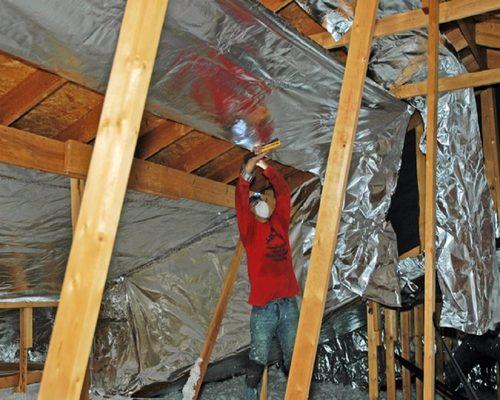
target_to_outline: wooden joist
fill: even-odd
[[[36,302],[30,301],[0,301],[0,309],[4,309],[37,308],[50,308],[58,306],[58,300],[52,301],[34,301]]]
[[[200,391],[202,382],[207,369],[215,342],[219,332],[220,328],[227,306],[234,284],[236,280],[241,262],[243,251],[243,244],[238,240],[224,283],[224,284],[215,309],[214,314],[210,323],[200,355],[201,360],[200,369],[200,375],[195,387],[195,393],[192,399],[197,399]]]
[[[20,375],[17,371],[17,373],[8,374],[4,374],[0,375],[0,389],[13,387],[17,386],[20,380]],[[27,371],[26,383],[28,384],[37,383],[41,381],[42,371],[37,370],[37,371]]]
[[[470,17],[465,19],[457,21],[459,28],[463,35],[466,40],[470,50],[474,58],[480,69],[487,69],[486,60],[486,53],[484,48],[478,47],[476,43],[475,32],[475,21]]]
[[[478,45],[500,49],[500,18],[495,18],[493,19],[476,23],[475,28],[475,38],[477,45]]]
[[[9,127],[0,126],[0,162],[80,179],[86,179],[93,147],[86,144],[70,140],[65,143]],[[234,187],[229,185],[146,161],[135,159],[128,184],[130,189],[167,198],[184,198],[227,207],[234,207]]]
[[[97,131],[99,120],[102,110],[102,102],[91,109],[89,112],[66,128],[55,136],[53,138],[61,141],[74,140],[87,143],[94,139]]]
[[[452,0],[442,4],[440,8],[439,19],[439,23],[443,23],[461,19],[495,10],[500,9],[500,0]],[[427,17],[421,9],[411,11],[386,17],[377,21],[374,34],[375,37],[380,37],[411,30],[426,27],[427,23]],[[321,33],[312,35],[309,37],[325,48],[330,49],[348,45],[350,40],[351,35],[348,33],[336,43],[328,32]]]
[[[274,12],[278,12],[279,11],[294,1],[292,0],[258,0],[259,2],[267,8]]]
[[[26,113],[51,94],[61,87],[65,82],[65,80],[54,74],[41,70],[35,70],[16,86],[0,97],[0,124],[5,125],[9,125]]]
[[[300,314],[297,333],[285,399],[290,400],[306,399],[308,395],[314,363],[334,253],[336,246],[341,213],[343,206],[347,181],[356,129],[370,51],[378,3],[376,0],[358,0],[352,29],[353,37],[349,50],[339,101],[339,106],[328,160],[318,216],[316,231]]]
[[[126,5],[95,144],[79,215],[72,243],[44,371],[38,396],[38,400],[61,399],[79,399],[81,392],[107,274],[136,144],[160,35],[166,12],[167,0],[129,0]]]
[[[164,121],[161,125],[141,137],[138,142],[136,153],[137,157],[141,159],[146,159],[157,153],[170,144],[191,132],[194,128],[172,121]]]
[[[500,82],[500,68],[496,68],[477,72],[467,73],[452,77],[448,77],[439,79],[439,92],[444,92],[452,90],[490,85]],[[394,96],[400,99],[404,99],[427,94],[426,93],[427,81],[423,81],[417,83],[407,84],[395,87],[390,90]]]
[[[426,168],[425,227],[425,298],[424,305],[425,309],[424,318],[424,381],[423,396],[424,400],[434,400],[435,396],[435,331],[433,323],[435,308],[436,284],[436,167],[437,141],[437,128],[439,88],[438,82],[439,62],[439,11],[440,7],[439,0],[430,0],[429,5],[428,28],[428,55],[427,106]]]

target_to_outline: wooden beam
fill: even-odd
[[[482,130],[485,170],[491,194],[497,211],[497,215],[500,215],[500,147],[496,108],[495,93],[493,88],[489,88],[480,93],[481,105]]]
[[[210,324],[204,342],[200,355],[201,360],[200,367],[200,374],[195,387],[195,393],[192,400],[194,400],[198,398],[201,387],[210,359],[220,328],[234,284],[236,280],[240,266],[243,252],[243,246],[240,240],[238,241],[229,267],[227,272],[222,290],[220,295]]]
[[[262,378],[261,390],[259,399],[262,400],[267,400],[268,382],[268,369],[267,365],[264,369],[263,373]]]
[[[222,154],[213,160],[194,171],[194,173],[203,177],[225,183],[231,182],[237,178],[241,171],[241,166],[244,160],[244,156],[249,152],[236,146]]]
[[[424,309],[423,305],[417,305],[414,309],[414,339],[415,365],[422,370],[423,366],[423,327]],[[420,379],[416,379],[416,400],[423,400],[423,383]]]
[[[20,308],[20,333],[19,356],[19,379],[17,391],[22,393],[26,393],[28,381],[28,351],[33,345],[33,308]]]
[[[9,125],[26,113],[51,94],[61,87],[66,81],[58,76],[42,70],[35,70],[16,86],[0,97],[0,124],[5,125]]]
[[[500,18],[495,18],[493,19],[476,23],[475,28],[475,38],[478,45],[500,49]]]
[[[444,92],[452,90],[490,85],[500,82],[500,68],[496,68],[477,72],[467,73],[452,77],[443,78],[439,79],[439,92]],[[404,99],[427,94],[426,93],[427,81],[423,81],[417,83],[407,84],[395,87],[390,90],[394,96],[400,99]]]
[[[129,0],[126,6],[107,90],[84,194],[71,248],[43,376],[38,396],[38,400],[61,399],[78,399],[80,395],[113,247],[130,171],[160,35],[166,12],[167,0]]]
[[[88,172],[93,146],[70,140],[65,143],[55,140],[12,128],[0,126],[0,162],[67,176],[74,178],[85,179]],[[150,162],[136,159],[133,164],[132,172],[129,178],[128,187],[133,190],[168,198],[184,198],[227,207],[234,208],[234,187],[198,176],[169,168]]]
[[[386,374],[387,396],[387,400],[396,400],[396,387],[395,364],[395,342],[397,338],[397,319],[396,310],[385,308],[384,311],[385,335],[386,357]]]
[[[401,327],[401,354],[403,358],[410,361],[410,344],[412,312],[411,310],[407,311],[403,311],[400,313]],[[403,395],[403,400],[411,400],[411,374],[409,370],[402,367]]]
[[[17,372],[12,374],[4,375],[0,375],[0,389],[13,387],[17,386],[20,379],[20,374]],[[37,383],[40,382],[42,375],[42,371],[27,371],[27,384]]]
[[[0,301],[0,309],[7,309],[30,308],[50,308],[58,306],[58,301],[56,300],[54,301],[38,301],[34,302],[30,301]]]
[[[486,51],[487,62],[488,68],[500,68],[500,50],[488,49]]]
[[[102,102],[98,104],[82,117],[70,125],[61,132],[52,138],[62,141],[74,140],[87,143],[94,139],[96,135],[103,104]]]
[[[439,93],[438,79],[439,65],[439,11],[440,7],[439,0],[430,0],[428,24],[428,62],[427,103],[426,180],[425,217],[425,300],[424,305],[425,309],[424,320],[424,381],[423,396],[424,400],[434,400],[435,396],[435,334],[433,319],[435,310],[436,280],[436,200],[436,164],[437,142],[437,113]]]
[[[378,347],[380,344],[380,316],[379,305],[373,301],[367,301],[367,326],[368,348],[368,374],[369,396],[369,400],[379,400],[379,382],[378,359]]]
[[[487,69],[486,60],[486,54],[484,48],[479,48],[476,43],[475,32],[475,21],[470,17],[465,19],[461,19],[457,21],[459,28],[467,42],[471,52],[480,69]]]
[[[500,0],[453,0],[448,2],[441,4],[439,16],[439,23],[444,23],[500,9]],[[421,9],[417,9],[411,11],[382,18],[376,22],[375,28],[374,37],[380,37],[411,30],[426,27],[427,23],[427,17]],[[347,33],[343,38],[336,42],[327,31],[323,33],[311,35],[310,38],[326,49],[348,46],[351,34]]]
[[[193,131],[193,128],[173,121],[165,121],[161,125],[151,131],[140,138],[137,145],[136,156],[141,159],[147,159],[160,151],[175,141]]]
[[[353,36],[349,50],[336,119],[321,198],[316,231],[300,314],[297,333],[285,398],[289,400],[307,399],[308,395],[314,363],[334,253],[337,242],[337,238],[351,158],[370,50],[378,3],[378,0],[358,0],[356,7],[355,16],[352,28]]]

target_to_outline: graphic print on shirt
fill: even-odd
[[[275,229],[271,224],[270,233],[266,240],[266,246],[265,257],[273,261],[286,261],[288,253],[286,240],[283,235],[276,231]]]

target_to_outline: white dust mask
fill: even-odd
[[[255,214],[259,217],[263,219],[268,219],[270,215],[270,210],[268,205],[267,202],[263,201],[264,200],[259,200],[256,205],[255,208]]]

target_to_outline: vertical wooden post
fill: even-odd
[[[414,308],[414,337],[415,359],[415,365],[422,369],[423,367],[423,318],[424,314],[423,305],[419,305]],[[416,400],[423,400],[423,383],[420,379],[416,379]]]
[[[20,343],[19,347],[20,351],[19,356],[19,381],[17,391],[24,393],[27,391],[28,377],[28,349],[32,347],[33,343],[33,308],[20,308]]]
[[[411,320],[411,311],[404,311],[400,313],[401,323],[401,353],[403,358],[410,361],[410,342]],[[409,370],[403,367],[402,368],[403,394],[403,400],[411,400],[411,375]]]
[[[300,314],[297,333],[285,398],[289,400],[305,400],[308,396],[328,286],[333,257],[336,247],[341,213],[343,205],[359,112],[369,57],[378,4],[378,0],[358,0],[356,7],[354,20],[351,30],[351,39],[339,102],[335,126],[326,171],[314,242]]]
[[[395,343],[397,336],[397,318],[396,311],[392,309],[384,308],[385,334],[386,356],[386,373],[387,395],[387,400],[396,400],[396,387],[395,364]]]
[[[260,396],[260,400],[267,400],[268,380],[268,367],[266,366],[263,372],[261,389]]]
[[[495,94],[493,88],[489,88],[481,92],[480,96],[481,100],[482,125],[483,147],[486,174],[491,192],[498,215],[500,216],[500,164],[499,160],[500,154],[500,144],[498,140],[498,134],[497,117],[495,104]]]
[[[436,380],[443,381],[444,367],[444,348],[441,340],[438,339],[436,342],[436,357],[435,361],[436,369],[435,376],[436,374]],[[436,307],[436,315],[440,316],[441,314],[442,304],[437,302]]]
[[[167,0],[129,0],[126,6],[97,135],[87,178],[87,182],[75,231],[48,353],[38,398],[42,400],[63,399],[68,400],[77,399],[80,395],[114,242],[133,157],[146,97],[167,5]]]
[[[424,340],[424,400],[434,400],[435,396],[435,332],[433,322],[435,307],[436,275],[435,271],[436,261],[436,251],[435,247],[436,237],[436,163],[437,141],[437,110],[439,94],[438,89],[438,78],[439,64],[438,60],[439,50],[439,0],[429,0],[428,47],[427,107],[426,178],[425,219],[425,287]]]
[[[368,360],[369,392],[369,400],[378,400],[379,396],[379,383],[378,360],[378,347],[380,344],[380,318],[379,305],[373,301],[368,301],[367,306],[367,325],[368,347]]]
[[[80,179],[70,178],[70,185],[71,207],[71,215],[73,232],[74,232],[78,218],[79,213],[81,204],[81,200],[83,196],[85,181]],[[82,386],[82,390],[80,396],[80,400],[89,400],[90,380],[90,360],[88,360],[84,380]]]
[[[230,295],[237,277],[238,272],[241,262],[243,251],[243,246],[241,241],[238,241],[225,279],[224,284],[211,321],[205,339],[200,355],[201,360],[200,367],[200,375],[196,384],[193,399],[197,399],[199,395],[204,376],[206,372],[214,345],[219,331],[222,320],[226,310]]]

